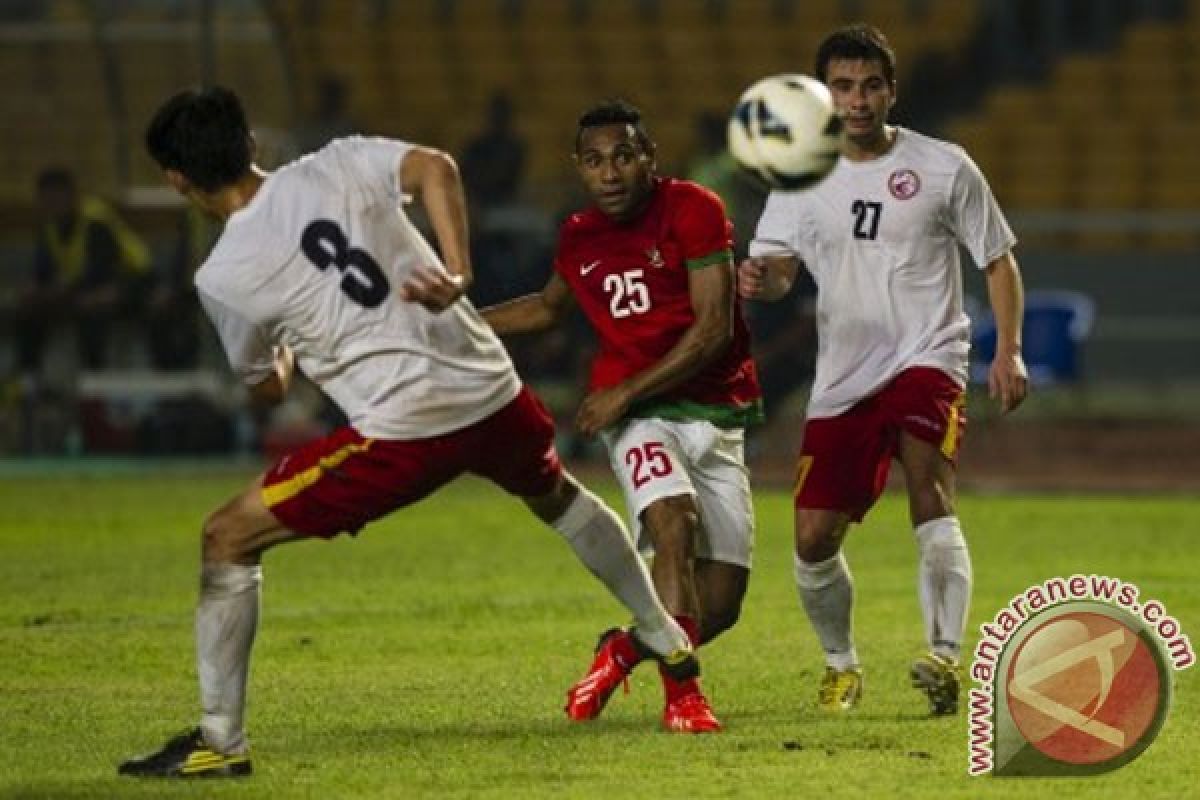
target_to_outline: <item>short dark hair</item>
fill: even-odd
[[[148,152],[161,168],[176,170],[203,191],[212,192],[235,182],[249,170],[252,159],[252,146],[248,124],[240,101],[235,93],[219,85],[181,91],[166,101],[157,111],[146,129],[145,142]]]
[[[578,154],[584,130],[590,128],[611,125],[628,125],[633,127],[639,143],[645,151],[650,152],[654,149],[654,144],[645,127],[640,109],[623,99],[604,100],[588,109],[579,117],[575,148]]]
[[[824,83],[827,79],[827,71],[830,61],[834,59],[861,60],[866,61],[876,60],[882,63],[884,75],[889,84],[895,85],[896,58],[895,53],[883,32],[874,26],[860,23],[846,26],[835,31],[825,38],[818,47],[815,65],[815,76]]]
[[[75,191],[76,183],[73,173],[65,167],[53,166],[41,170],[36,178],[36,188],[38,192],[56,190]]]

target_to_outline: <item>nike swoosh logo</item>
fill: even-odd
[[[600,258],[587,264],[581,266],[580,271],[580,275],[584,276],[588,275],[591,271],[601,263]]]

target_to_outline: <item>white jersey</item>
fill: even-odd
[[[834,170],[812,190],[770,193],[750,249],[750,255],[793,254],[804,264],[817,284],[818,355],[808,415],[817,418],[837,415],[874,393],[907,368],[919,366],[939,368],[965,387],[968,366],[969,320],[963,312],[960,242],[980,269],[1012,248],[1016,240],[980,170],[960,147],[898,127],[896,142],[887,154],[864,163],[840,159]]]
[[[270,174],[247,206],[231,215],[212,253],[195,276],[199,297],[215,325],[234,372],[251,385],[272,375],[272,345],[286,343],[294,352],[297,366],[340,407],[353,427],[366,437],[399,440],[426,438],[464,428],[504,407],[517,395],[521,384],[501,343],[465,297],[438,315],[398,297],[397,290],[417,266],[443,267],[434,251],[403,213],[398,168],[412,145],[387,139],[354,137],[337,141]]]

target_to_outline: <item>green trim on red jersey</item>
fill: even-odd
[[[685,261],[686,268],[690,270],[698,269],[720,263],[729,263],[732,259],[732,252],[728,247],[694,259],[689,259]]]
[[[705,420],[720,428],[743,428],[766,421],[761,398],[740,406],[697,403],[683,400],[655,402],[651,401],[634,407],[627,415],[633,418],[658,418],[675,421],[686,421]]]

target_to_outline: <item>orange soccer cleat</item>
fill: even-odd
[[[664,710],[663,725],[668,731],[682,733],[699,733],[718,732],[723,728],[715,717],[705,696],[698,689],[694,692],[689,693],[668,701]]]

